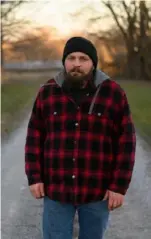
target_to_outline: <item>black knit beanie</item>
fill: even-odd
[[[96,69],[98,61],[97,52],[95,46],[92,44],[93,43],[85,38],[81,37],[73,37],[69,39],[66,44],[64,49],[62,61],[62,62],[64,66],[65,59],[70,53],[77,52],[81,52],[86,54],[91,58],[95,69]]]

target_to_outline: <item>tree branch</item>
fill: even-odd
[[[108,7],[108,8],[111,12],[114,19],[116,23],[123,35],[126,41],[128,40],[128,37],[126,32],[120,23],[117,15],[113,9],[111,2],[107,1],[109,2],[102,1],[105,6]]]
[[[5,2],[7,1],[2,1],[3,6],[5,4],[9,4],[10,2],[10,7],[3,13],[2,13],[1,17],[2,19],[6,19],[10,13],[22,3],[25,1],[22,0],[18,0],[20,1],[9,1]]]
[[[126,1],[122,1],[122,4],[127,14],[128,20],[129,22],[131,18],[131,17],[129,9],[125,2]]]

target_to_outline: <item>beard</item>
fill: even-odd
[[[70,89],[68,88],[73,88],[78,89],[82,88],[83,85],[85,81],[87,81],[92,78],[93,78],[93,67],[86,75],[81,69],[74,67],[71,71],[67,73],[65,69],[65,73],[64,71],[65,76],[64,87]]]

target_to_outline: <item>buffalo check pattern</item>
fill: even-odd
[[[128,189],[131,178],[134,165],[136,141],[135,130],[129,106],[126,95],[122,88],[114,81],[110,79],[105,80],[102,84],[91,114],[88,114],[93,97],[94,91],[87,93],[83,99],[80,105],[77,105],[73,98],[65,93],[61,87],[52,79],[41,87],[36,97],[29,120],[25,145],[25,171],[27,175],[29,185],[35,184],[40,182],[44,182],[45,194],[53,200],[57,200],[64,203],[71,203],[75,205],[95,201],[102,200],[107,189],[124,195]]]

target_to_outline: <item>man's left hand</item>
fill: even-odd
[[[108,209],[111,211],[122,206],[124,201],[124,195],[118,193],[112,192],[114,191],[107,190],[103,200],[108,200]]]

